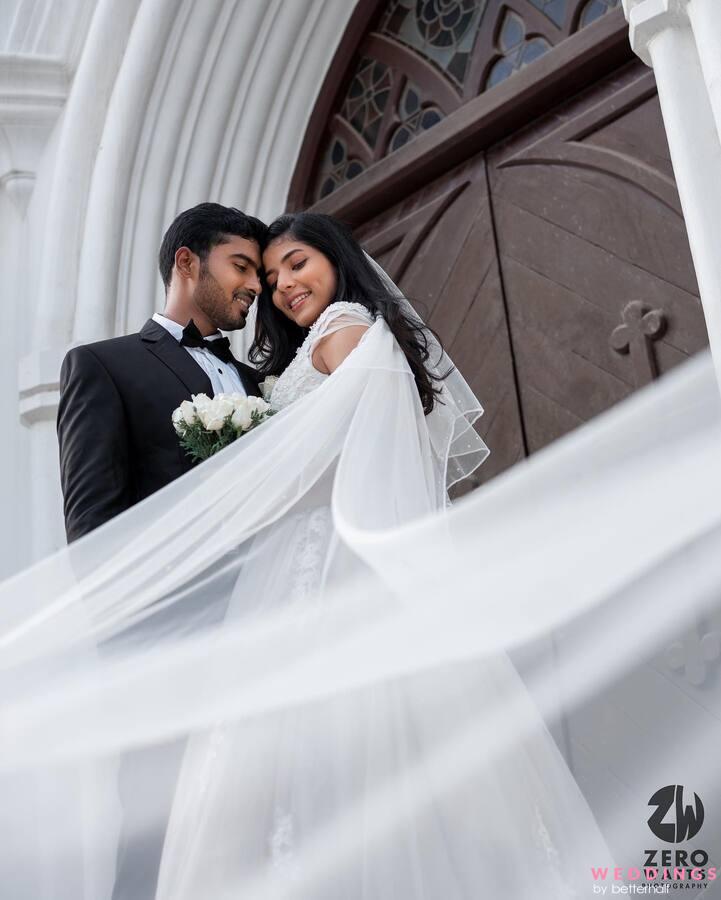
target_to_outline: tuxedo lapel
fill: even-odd
[[[190,355],[166,329],[151,319],[143,327],[140,332],[141,339],[148,350],[174,373],[184,385],[190,394],[204,393],[210,397],[214,395],[209,377]]]
[[[250,368],[234,359],[233,362],[242,382],[247,395],[250,396],[261,396],[261,394],[256,380],[250,376],[247,370]]]

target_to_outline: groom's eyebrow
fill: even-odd
[[[259,264],[254,260],[248,256],[240,252],[237,252],[230,255],[230,258],[237,258],[242,260],[257,269],[259,268]]]

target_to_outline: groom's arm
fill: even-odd
[[[68,542],[78,539],[132,505],[131,497],[126,417],[121,398],[114,381],[101,361],[90,348],[80,346],[73,349],[65,356],[60,377],[60,398],[57,423],[65,521]]]

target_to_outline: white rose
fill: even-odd
[[[225,423],[225,416],[220,416],[211,409],[208,409],[203,411],[199,414],[202,425],[209,431],[220,431]]]
[[[231,421],[235,429],[239,431],[244,431],[250,428],[252,424],[252,411],[250,406],[247,402],[241,405],[238,405],[233,414]]]
[[[176,408],[172,414],[172,422],[175,430],[178,435],[182,433],[181,423],[183,420],[183,416],[181,408]]]
[[[185,422],[186,425],[191,426],[197,421],[196,409],[191,401],[186,400],[182,402],[180,406],[175,412],[180,414],[180,419]]]
[[[201,410],[208,408],[211,403],[211,400],[206,394],[202,393],[200,394],[192,395],[191,399],[194,406],[198,414],[200,414]]]
[[[203,403],[199,408],[196,402],[198,416],[204,428],[210,431],[220,431],[224,424],[226,416],[226,411],[222,401],[210,400],[206,403]]]
[[[221,415],[225,418],[231,415],[236,407],[232,397],[230,395],[220,394],[211,401],[212,407],[215,410],[217,415]]]
[[[264,381],[259,384],[259,388],[261,392],[262,398],[266,401],[270,401],[272,393],[279,376],[267,376]]]
[[[249,405],[251,410],[263,414],[269,409],[269,405],[263,398],[252,396],[247,398],[247,402]]]

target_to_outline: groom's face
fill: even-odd
[[[249,309],[260,290],[259,272],[261,264],[260,248],[255,241],[236,236],[228,236],[226,243],[216,245],[200,265],[198,281],[193,294],[193,303],[218,329],[229,331],[241,329],[245,326]]]

